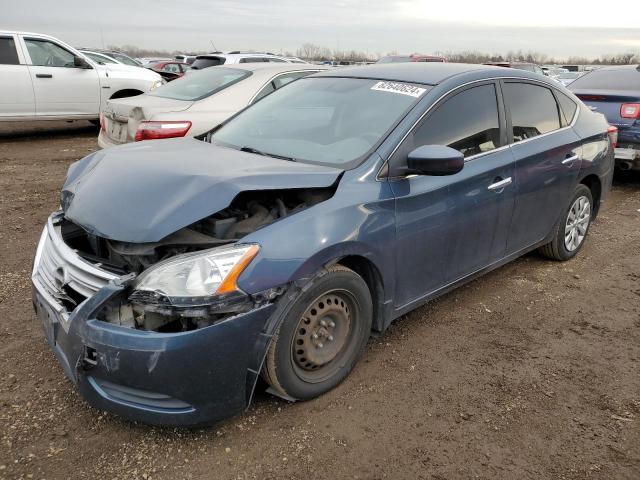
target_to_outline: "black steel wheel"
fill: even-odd
[[[303,400],[313,398],[335,387],[348,375],[359,358],[368,339],[371,328],[372,314],[372,304],[370,292],[364,280],[353,271],[340,265],[334,265],[324,274],[313,280],[313,284],[300,295],[283,321],[269,348],[263,374],[268,383],[285,397]]]

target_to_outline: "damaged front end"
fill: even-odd
[[[99,312],[99,320],[131,328],[168,333],[193,330],[211,325],[233,315],[249,311],[271,302],[281,294],[286,286],[276,286],[268,290],[247,295],[234,283],[242,271],[235,266],[246,267],[259,250],[259,246],[238,244],[240,239],[260,228],[310,207],[331,197],[335,188],[325,188],[243,192],[225,209],[171,234],[157,242],[137,243],[118,241],[94,235],[60,215],[56,219],[63,242],[75,251],[84,260],[118,276],[133,274],[137,277],[126,297],[114,299]],[[70,297],[75,297],[75,304],[83,299],[69,291]]]
[[[241,242],[244,236],[332,197],[336,187],[324,188],[252,191],[239,194],[227,208],[177,231],[156,242],[139,243],[118,241],[93,234],[58,212],[51,216],[40,240],[32,274],[34,307],[44,325],[46,336],[67,375],[91,404],[129,418],[162,425],[184,425],[209,423],[239,412],[249,404],[271,336],[267,326],[287,285],[277,285],[265,291],[247,293],[238,286],[237,280],[247,266],[260,253],[260,245]]]

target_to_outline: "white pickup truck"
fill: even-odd
[[[79,51],[55,38],[42,34],[0,31],[0,121],[85,119],[97,122],[101,107],[110,99],[133,96],[150,91],[164,83],[160,75],[147,69],[125,65],[101,65],[88,58]]]

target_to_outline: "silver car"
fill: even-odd
[[[231,67],[216,67],[190,73],[147,94],[110,101],[101,113],[101,127],[98,139],[99,147],[104,148],[135,141],[199,135],[208,131],[242,109],[292,81],[327,68],[323,66],[287,63],[285,64],[257,64],[235,65]]]

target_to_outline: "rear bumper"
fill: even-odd
[[[624,170],[640,170],[640,144],[619,144],[620,146],[615,149],[615,162],[617,167]]]
[[[42,322],[47,340],[59,361],[66,375],[78,388],[83,397],[96,408],[114,413],[131,420],[160,425],[182,426],[214,423],[244,410],[249,405],[270,337],[262,333],[276,306],[268,305],[208,327],[183,333],[171,334],[142,331],[111,324],[95,319],[95,313],[108,301],[121,293],[125,286],[112,282],[76,308],[71,314],[65,328],[56,312],[35,281],[33,290],[33,303],[38,316]]]
[[[98,136],[98,143],[99,147],[104,149],[119,145],[122,143],[118,143],[114,142],[110,137],[109,138],[105,131],[101,129]]]

